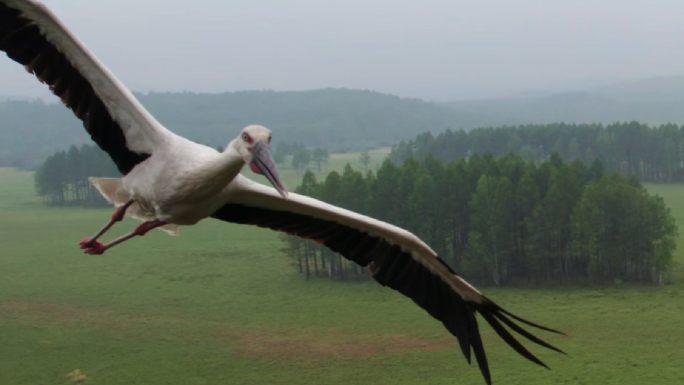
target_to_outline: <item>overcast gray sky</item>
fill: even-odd
[[[43,0],[71,30],[132,90],[219,92],[252,89],[297,90],[331,87],[359,88],[433,100],[450,100],[502,96],[523,91],[568,89],[623,80],[684,74],[684,0],[627,1],[623,0],[429,0],[413,1],[391,0],[348,0],[331,2],[322,0],[96,0]],[[0,95],[39,95],[43,87],[7,58],[0,60]]]

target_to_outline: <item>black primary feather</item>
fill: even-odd
[[[481,372],[487,384],[491,384],[491,376],[486,355],[479,331],[476,314],[480,313],[500,337],[519,354],[538,365],[548,368],[545,364],[525,348],[503,325],[507,326],[515,332],[535,343],[558,352],[562,351],[536,337],[512,321],[509,317],[528,325],[542,330],[563,334],[555,330],[531,322],[511,314],[483,296],[483,303],[479,304],[468,302],[451,289],[449,285],[397,245],[393,245],[383,238],[332,221],[320,219],[305,215],[238,204],[226,204],[211,217],[225,221],[242,224],[255,225],[279,231],[287,230],[291,234],[316,241],[339,253],[345,258],[362,266],[368,266],[377,282],[393,289],[410,298],[433,317],[441,322],[449,332],[457,338],[460,347],[467,361],[471,363],[471,351],[475,357]],[[456,274],[444,261],[438,258],[439,262],[452,274]]]
[[[73,111],[77,118],[83,121],[84,126],[94,142],[111,157],[122,174],[127,174],[138,164],[148,158],[150,154],[132,152],[127,148],[125,136],[119,125],[108,112],[99,96],[95,92],[92,86],[58,49],[55,45],[49,42],[41,32],[39,26],[16,9],[0,2],[0,50],[5,51],[8,57],[21,64],[30,72],[35,74],[38,79],[46,83],[54,94],[61,98],[62,102]]]

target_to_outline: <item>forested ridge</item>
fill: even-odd
[[[422,160],[430,154],[436,158],[446,162],[466,157],[474,153],[490,153],[497,157],[511,152],[518,153],[523,159],[539,162],[548,159],[551,153],[556,152],[568,161],[581,160],[588,165],[598,158],[607,172],[617,171],[628,177],[634,175],[642,181],[671,183],[684,181],[684,126],[669,124],[653,127],[637,122],[606,124],[548,124],[528,125],[512,127],[480,128],[468,132],[447,130],[434,136],[431,132],[422,133],[412,140],[402,141],[393,147],[390,157],[395,163],[401,163],[413,155]]]
[[[351,210],[366,214],[410,230],[420,237],[459,272],[476,281],[498,285],[516,285],[610,283],[616,280],[653,283],[661,282],[672,264],[677,225],[661,197],[650,195],[635,177],[627,178],[618,173],[606,173],[598,160],[589,167],[579,160],[566,164],[556,152],[539,165],[512,153],[496,159],[489,154],[482,156],[477,154],[445,164],[428,155],[422,162],[411,156],[400,166],[387,159],[377,171],[363,174],[347,165],[343,173],[332,172],[322,181],[317,181],[313,173],[307,172],[296,191]],[[291,256],[298,271],[308,277],[319,276],[342,279],[367,279],[368,273],[320,245],[284,235],[287,245],[286,252]]]
[[[311,91],[291,92],[256,91],[229,92],[218,94],[175,93],[135,94],[141,103],[163,124],[176,133],[200,143],[224,146],[238,134],[241,129],[250,124],[261,124],[273,130],[276,140],[286,140],[291,143],[300,143],[308,147],[323,147],[332,152],[358,151],[387,146],[426,130],[444,130],[451,127],[469,128],[483,121],[466,112],[457,112],[435,103],[383,94],[378,92],[342,89],[324,89]],[[91,142],[80,121],[60,103],[45,103],[38,101],[0,101],[0,167],[13,166],[36,168],[48,155],[74,144],[79,145]]]
[[[228,92],[217,94],[177,93],[159,93],[135,94],[141,102],[162,123],[175,132],[198,142],[216,145],[226,145],[247,124],[262,124],[274,130],[277,139],[293,143],[300,143],[309,148],[320,147],[332,152],[360,151],[391,145],[426,131],[458,133],[460,129],[469,130],[478,128],[540,121],[531,118],[539,114],[533,113],[523,119],[511,112],[519,107],[501,107],[501,101],[462,102],[453,104],[429,102],[368,91],[343,89],[323,89],[297,92],[255,91]],[[61,103],[46,103],[39,101],[1,101],[0,106],[0,167],[11,166],[34,169],[49,155],[73,144],[79,145],[91,142],[81,124]],[[493,138],[491,145],[480,142],[486,139],[478,137],[478,143],[471,152],[491,152],[499,156],[511,151],[521,151],[525,158],[538,155],[544,156],[556,151],[568,159],[582,158],[590,161],[603,150],[597,145],[588,150],[582,145],[598,138],[587,139],[584,133],[576,135],[566,133],[559,135],[549,132],[553,139],[543,138],[546,134],[536,134],[536,139],[527,144],[525,134],[521,133],[502,144]],[[578,115],[575,110],[584,112],[596,102],[592,100],[580,108],[574,108],[572,100],[556,97],[550,108],[554,110],[570,110],[567,114],[541,121],[608,122],[637,118],[629,114],[630,108],[609,118]],[[624,123],[607,125],[554,124],[518,126],[533,130],[560,127],[596,130],[596,127],[627,127],[636,123]],[[649,127],[642,124],[640,130],[679,130],[681,135],[681,128],[675,125],[653,126]],[[474,129],[480,137],[482,131],[497,130],[492,128]],[[604,159],[607,169],[613,167]],[[541,142],[544,148],[537,155]],[[571,143],[574,136],[578,145]],[[515,106],[520,101],[511,101]]]

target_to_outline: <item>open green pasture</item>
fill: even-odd
[[[342,153],[330,154],[330,158],[327,163],[321,165],[321,170],[319,171],[316,164],[312,162],[309,165],[309,169],[311,169],[319,180],[324,179],[330,171],[335,171],[342,172],[348,162],[355,170],[363,172],[363,167],[360,161],[360,153],[356,152],[350,153]],[[301,183],[305,170],[296,170],[287,164],[285,165],[277,165],[283,179],[290,190],[294,190],[295,187]],[[386,147],[368,151],[371,160],[368,166],[368,170],[376,170],[391,151],[391,148]],[[251,178],[255,175],[246,171],[244,175]]]
[[[67,384],[67,374],[78,368],[87,376],[86,384],[329,384],[484,384],[476,365],[468,366],[456,344],[440,324],[399,294],[373,283],[339,283],[321,279],[307,281],[295,274],[276,234],[261,229],[207,221],[183,230],[177,239],[158,231],[120,246],[101,256],[83,255],[77,247],[79,240],[97,230],[110,215],[110,210],[44,207],[33,193],[32,173],[0,169],[0,384],[22,385]],[[516,314],[567,332],[568,336],[542,335],[569,354],[565,356],[526,343],[552,370],[536,367],[513,352],[481,321],[483,335],[495,384],[684,384],[684,284],[677,282],[663,287],[531,290],[485,288],[486,295]],[[684,224],[684,186],[648,186],[666,197],[680,224]],[[136,223],[128,219],[114,228],[110,237],[130,230]]]

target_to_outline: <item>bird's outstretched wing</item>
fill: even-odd
[[[487,360],[475,316],[478,312],[505,342],[521,355],[539,365],[547,367],[519,342],[504,325],[533,342],[559,352],[563,352],[536,337],[514,322],[514,320],[532,327],[556,333],[560,332],[525,320],[510,313],[487,298],[458,275],[423,242],[410,232],[383,222],[301,195],[290,193],[287,200],[281,198],[275,189],[253,182],[239,175],[235,182],[229,203],[211,216],[224,221],[268,228],[318,242],[354,262],[371,270],[376,281],[397,291],[410,298],[433,317],[442,322],[449,332],[457,338],[463,353],[469,363],[472,350],[487,384],[491,383]]]
[[[67,29],[49,9],[39,2],[31,0],[0,0],[0,50],[5,51],[10,58],[25,66],[26,70],[48,85],[51,91],[63,101],[83,123],[91,138],[105,151],[109,154],[123,174],[127,174],[134,166],[149,157],[160,144],[174,136],[153,118],[136,99],[96,57],[76,38]]]

